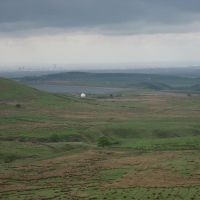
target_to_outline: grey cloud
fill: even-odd
[[[138,33],[178,31],[190,31],[191,27],[194,30],[199,28],[190,25],[195,22],[200,22],[200,0],[0,0],[0,32],[9,32],[34,30],[44,28],[54,29],[54,28],[67,30],[74,29],[78,30],[91,29],[99,30],[100,32],[116,34],[119,33],[125,34],[126,33]]]

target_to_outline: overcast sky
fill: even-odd
[[[52,66],[52,64],[73,66],[78,65],[87,68],[104,64],[120,66],[148,66],[155,65],[181,66],[200,65],[200,0],[0,0],[0,66],[33,66]]]

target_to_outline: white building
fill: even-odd
[[[85,93],[81,93],[80,97],[83,98],[87,97],[86,96],[86,94]]]

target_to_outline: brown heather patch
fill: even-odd
[[[27,186],[26,184],[22,184],[12,185],[13,184],[5,185],[7,184],[1,186],[1,188],[0,193],[7,192],[15,191],[18,192],[22,191],[31,190],[41,189],[44,187],[34,186],[29,185]],[[46,188],[48,188],[47,186]]]
[[[31,190],[32,189],[52,189],[59,188],[64,194],[72,199],[79,199],[83,198],[87,199],[88,194],[83,191],[86,189],[90,189],[100,188],[104,189],[113,188],[124,188],[140,186],[141,187],[163,187],[184,186],[188,186],[200,184],[200,180],[194,176],[186,177],[177,175],[177,173],[164,168],[162,164],[165,160],[172,160],[184,155],[185,152],[158,152],[146,153],[139,155],[130,154],[129,152],[111,151],[104,151],[91,150],[71,155],[67,155],[40,161],[36,161],[32,164],[16,164],[15,169],[10,169],[3,174],[1,172],[0,179],[1,181],[0,194],[6,195],[6,192],[11,191],[18,193]],[[107,181],[101,177],[103,171],[109,169],[115,169],[127,168],[127,172],[128,173],[113,181]],[[112,173],[112,171],[108,170]]]
[[[146,168],[151,167],[160,163],[162,163],[162,160],[170,159],[174,159],[177,155],[177,152],[156,152],[152,153],[148,153],[144,155],[136,155],[130,156],[124,155],[123,157],[119,158],[112,158],[108,160],[103,161],[100,163],[101,167],[106,168],[119,168],[125,166],[134,166],[136,165],[140,167],[141,168],[148,167]]]
[[[178,176],[175,174],[165,170],[161,169],[156,169],[158,170],[150,170],[135,172],[131,172],[124,176],[119,180],[115,181],[110,184],[105,184],[104,187],[120,188],[135,187],[173,187],[182,186],[199,185],[200,183],[200,179],[196,178],[190,178],[186,177]]]
[[[42,187],[57,186],[70,188],[83,187],[89,185],[97,184],[91,181],[92,178],[96,176],[97,170],[95,163],[100,160],[104,159],[104,153],[93,151],[89,151],[78,154],[66,156],[63,156],[42,161],[35,162],[34,165],[18,165],[14,171],[9,172],[5,174],[1,174],[0,177],[2,184],[0,190],[0,192],[4,192],[12,190],[17,190],[15,191],[22,190],[26,190],[33,187]],[[63,179],[63,182],[58,182],[55,178],[59,177]],[[45,179],[48,183],[45,185],[39,182]]]

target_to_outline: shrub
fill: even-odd
[[[12,162],[20,158],[18,155],[12,154],[4,154],[2,155],[3,154],[0,155],[2,160],[4,161],[2,162],[8,163]]]
[[[17,108],[21,108],[21,104],[16,104],[15,107]]]
[[[111,144],[111,143],[109,139],[105,136],[103,136],[99,138],[98,142],[98,146],[103,147],[112,145]]]
[[[58,134],[52,134],[49,139],[50,142],[59,142],[60,140],[60,138]]]

